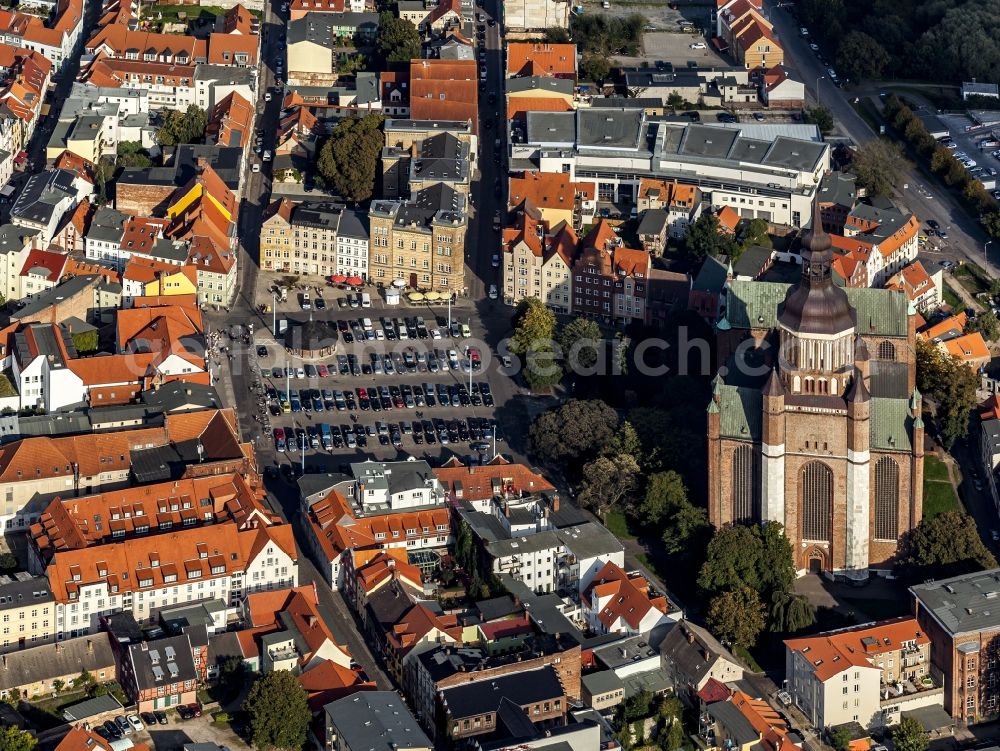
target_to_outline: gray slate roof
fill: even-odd
[[[114,667],[115,661],[107,632],[100,632],[93,635],[65,640],[60,642],[9,653],[2,658],[6,669],[0,670],[0,692],[41,681],[48,681],[68,675],[73,676],[79,675],[84,669],[92,673]]]
[[[930,612],[948,634],[954,635],[1000,628],[1000,567],[988,570],[912,586],[909,591],[919,600],[922,608]]]
[[[365,691],[348,696],[326,705],[324,709],[329,724],[335,728],[339,740],[345,748],[369,751],[394,751],[398,748],[416,750],[431,748],[431,743],[399,695],[392,691]]]

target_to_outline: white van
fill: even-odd
[[[370,293],[361,293],[361,308],[371,308],[372,305]]]
[[[373,325],[371,319],[366,317],[367,318],[363,318],[362,323],[363,329],[366,331],[373,331]],[[370,307],[370,302],[369,305]]]

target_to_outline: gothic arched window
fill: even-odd
[[[800,488],[802,523],[802,538],[808,540],[829,540],[831,523],[833,500],[833,473],[825,464],[815,461],[807,464],[801,470]]]
[[[740,523],[754,522],[758,519],[759,511],[759,467],[754,446],[743,444],[736,448],[733,455],[732,512],[733,522]]]
[[[878,358],[881,360],[892,361],[896,359],[895,345],[891,342],[886,340],[881,342],[879,345],[878,354]]]
[[[875,538],[886,540],[896,540],[898,536],[899,494],[899,468],[897,462],[888,457],[883,457],[875,464]]]

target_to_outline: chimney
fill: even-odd
[[[94,650],[94,646],[92,640],[88,639],[87,642],[87,650],[88,654],[93,654]]]
[[[689,644],[694,644],[695,640],[695,636],[693,632],[689,628],[686,632],[687,640]]]
[[[317,624],[317,619],[315,615],[309,614],[306,619],[307,625],[310,627],[315,627]]]

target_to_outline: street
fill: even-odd
[[[768,0],[765,4],[769,20],[773,23],[784,46],[786,68],[797,71],[816,101],[829,109],[839,129],[856,144],[862,145],[879,137],[855,110],[850,101],[854,96],[878,98],[877,91],[838,88],[829,79],[827,71],[809,47],[808,40],[800,36],[798,23],[786,8],[778,8],[778,0]],[[947,251],[940,258],[962,259],[983,265],[984,245],[989,238],[975,220],[971,218],[950,192],[943,188],[921,167],[913,167],[905,178],[906,187],[899,190],[901,203],[923,223],[932,218],[948,229]],[[1000,250],[994,242],[989,256],[996,262],[1000,261]]]

